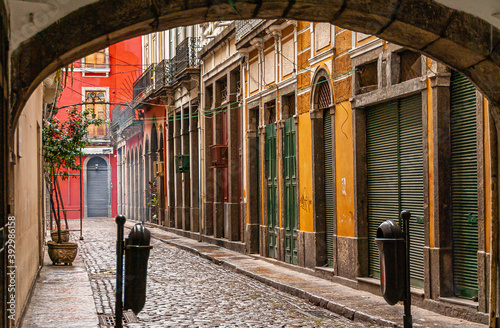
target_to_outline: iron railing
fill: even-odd
[[[176,48],[176,56],[171,60],[174,64],[172,68],[173,72],[172,77],[178,74],[187,68],[194,68],[199,66],[198,50],[200,43],[200,37],[188,37],[179,44]]]
[[[133,124],[133,123],[136,119],[136,113],[133,107],[127,106],[122,109],[120,117],[120,126],[123,130],[124,129]]]
[[[120,127],[120,121],[121,112],[121,105],[116,105],[112,110],[112,123],[111,121],[110,129],[112,134],[116,133],[116,131],[118,131]]]
[[[236,21],[236,42],[240,41],[240,40],[248,34],[254,29],[266,20],[262,19],[251,19],[249,20],[242,20]]]
[[[147,68],[135,82],[133,86],[133,100],[135,101],[149,94],[154,88],[154,69],[155,65],[153,64]]]
[[[155,68],[155,90],[156,90],[168,85],[172,82],[172,65],[170,60],[166,59],[163,59]]]

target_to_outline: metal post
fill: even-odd
[[[78,239],[83,240],[84,240],[82,232],[83,230],[83,222],[82,224],[83,216],[83,209],[82,211],[83,205],[83,199],[82,183],[83,185],[82,178],[82,158],[80,155],[80,174],[79,172],[80,178],[80,238]]]
[[[124,225],[127,219],[122,215],[118,215],[115,220],[117,225],[117,247],[116,251],[117,255],[116,285],[115,313],[115,328],[122,328],[123,306],[123,264],[124,242]]]
[[[410,232],[409,225],[411,214],[409,210],[403,210],[401,213],[401,217],[403,221],[406,249],[405,263],[406,271],[406,276],[404,308],[404,328],[412,328],[411,302],[410,281]]]

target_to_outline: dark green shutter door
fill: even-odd
[[[398,160],[398,115],[397,102],[391,102],[369,108],[366,113],[367,117],[367,134],[366,138],[367,158],[368,200],[369,251],[369,267],[370,275],[379,278],[379,256],[377,247],[374,240],[378,226],[387,219],[396,219],[399,211]]]
[[[477,185],[477,148],[476,117],[476,89],[465,77],[453,71],[451,85],[451,119],[452,205],[453,247],[453,253],[454,257],[453,264],[455,291],[456,295],[469,298],[478,295],[477,272],[478,230],[477,218],[478,214]]]
[[[424,271],[423,249],[425,244],[424,221],[423,176],[423,150],[422,127],[422,107],[420,94],[399,100],[399,104],[400,160],[400,210],[408,210],[411,212],[410,229],[410,260],[411,284],[415,286],[423,287]]]
[[[334,248],[333,242],[335,210],[334,205],[334,190],[333,159],[333,147],[332,124],[331,114],[329,109],[323,111],[324,150],[325,185],[325,208],[326,230],[326,249],[328,266],[333,266],[334,256],[333,252]]]
[[[276,134],[275,123],[266,125],[265,140],[266,138],[265,147],[266,168],[267,190],[268,229],[269,245],[269,256],[275,258],[277,257],[277,228],[278,224],[277,215],[277,173],[276,150]]]
[[[285,222],[285,261],[289,263],[298,264],[297,251],[297,203],[296,205],[297,193],[296,166],[296,151],[295,147],[296,143],[295,122],[295,118],[290,118],[285,120],[284,137],[284,160],[283,162],[284,166],[283,171],[285,188],[284,193],[285,201],[284,199],[285,214],[284,218]]]
[[[387,219],[398,220],[401,210],[406,209],[411,211],[412,215],[410,226],[411,234],[410,257],[412,285],[417,286],[423,286],[423,256],[424,236],[423,213],[423,164],[422,115],[421,98],[419,94],[410,97],[371,107],[367,111],[367,162],[368,198],[369,254],[369,267],[371,276],[379,277],[379,257],[378,250],[374,241],[378,226]]]

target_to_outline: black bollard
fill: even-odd
[[[118,215],[115,220],[117,227],[117,246],[116,250],[117,256],[116,284],[115,311],[115,328],[122,328],[123,308],[123,263],[124,241],[124,225],[127,219],[122,215]]]
[[[406,243],[406,258],[405,262],[406,268],[406,287],[404,305],[404,328],[412,328],[411,302],[410,281],[410,231],[409,226],[411,214],[409,210],[403,210],[401,213],[401,219],[403,220],[403,224]]]

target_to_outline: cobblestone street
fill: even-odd
[[[303,300],[279,291],[266,285],[234,272],[228,270],[200,257],[157,240],[153,239],[148,272],[146,306],[138,316],[140,323],[131,324],[127,327],[314,327],[363,327],[360,323],[352,322],[329,311],[307,303]],[[84,240],[80,242],[80,253],[88,270],[98,314],[110,314],[114,312],[115,258],[116,225],[112,219],[84,220]]]

